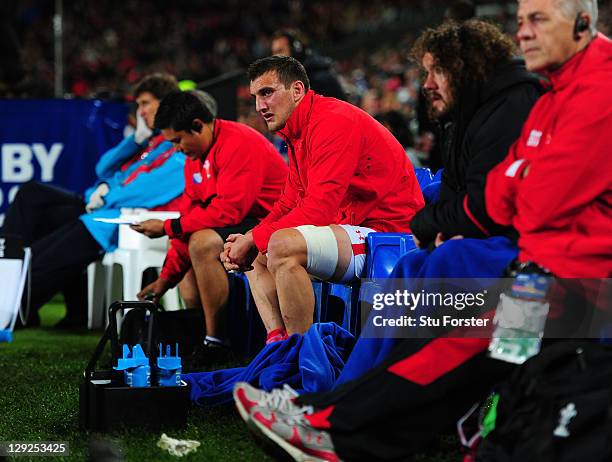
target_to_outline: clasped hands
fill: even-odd
[[[258,250],[255,244],[251,233],[244,234],[231,234],[227,239],[223,251],[220,255],[220,259],[226,270],[229,271],[245,272],[253,269],[252,263],[253,263],[258,254]]]

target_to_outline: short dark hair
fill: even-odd
[[[297,81],[302,81],[307,92],[310,88],[310,82],[304,66],[297,60],[291,57],[281,56],[270,56],[258,60],[252,63],[248,69],[248,77],[251,82],[264,74],[273,71],[277,73],[279,79],[285,88],[289,88],[291,84]]]
[[[177,80],[173,75],[166,73],[153,73],[142,78],[135,86],[133,90],[133,94],[134,98],[138,98],[138,96],[145,92],[149,92],[159,100],[161,100],[168,94],[179,89]]]
[[[155,116],[154,127],[159,130],[164,129],[171,129],[175,131],[184,131],[191,132],[193,127],[193,122],[196,118],[201,120],[205,123],[209,123],[213,121],[214,117],[209,106],[209,102],[197,91],[176,91],[168,94],[161,102]]]

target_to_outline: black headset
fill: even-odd
[[[289,45],[291,49],[292,56],[299,61],[303,61],[306,55],[306,47],[303,42],[299,39],[297,35],[292,32],[288,30],[284,30],[279,35],[288,39]]]
[[[288,40],[290,44],[291,50],[292,48],[292,53],[299,54],[303,53],[304,47],[303,43],[293,34],[287,31],[284,35]]]
[[[590,22],[588,17],[584,16],[579,12],[576,17],[574,28],[574,40],[579,41],[581,37],[581,33],[582,33],[588,30],[590,26]]]

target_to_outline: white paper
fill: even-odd
[[[122,224],[126,225],[130,225],[135,224],[140,222],[140,220],[133,218],[117,217],[119,218],[95,218],[92,220],[105,223],[122,225]]]

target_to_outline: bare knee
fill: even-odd
[[[256,258],[253,264],[254,268],[257,269],[263,269],[267,268],[268,263],[268,259],[266,255],[259,253]]]
[[[179,286],[179,291],[185,307],[188,309],[201,309],[202,307],[199,295],[196,293],[184,293]]]
[[[193,269],[190,269],[178,285],[179,292],[187,308],[201,308],[201,303]]]
[[[189,241],[189,253],[192,261],[207,260],[213,259],[218,260],[220,254],[223,250],[223,241],[220,235],[212,229],[205,229],[196,232],[191,235]]]
[[[302,266],[306,266],[306,243],[300,232],[291,228],[277,230],[271,237],[268,245],[267,264],[267,268],[273,273],[283,267]]]
[[[247,278],[252,287],[254,287],[259,284],[260,280],[265,274],[269,274],[269,271],[267,267],[267,258],[264,254],[259,253],[253,263],[253,270],[245,272]]]

